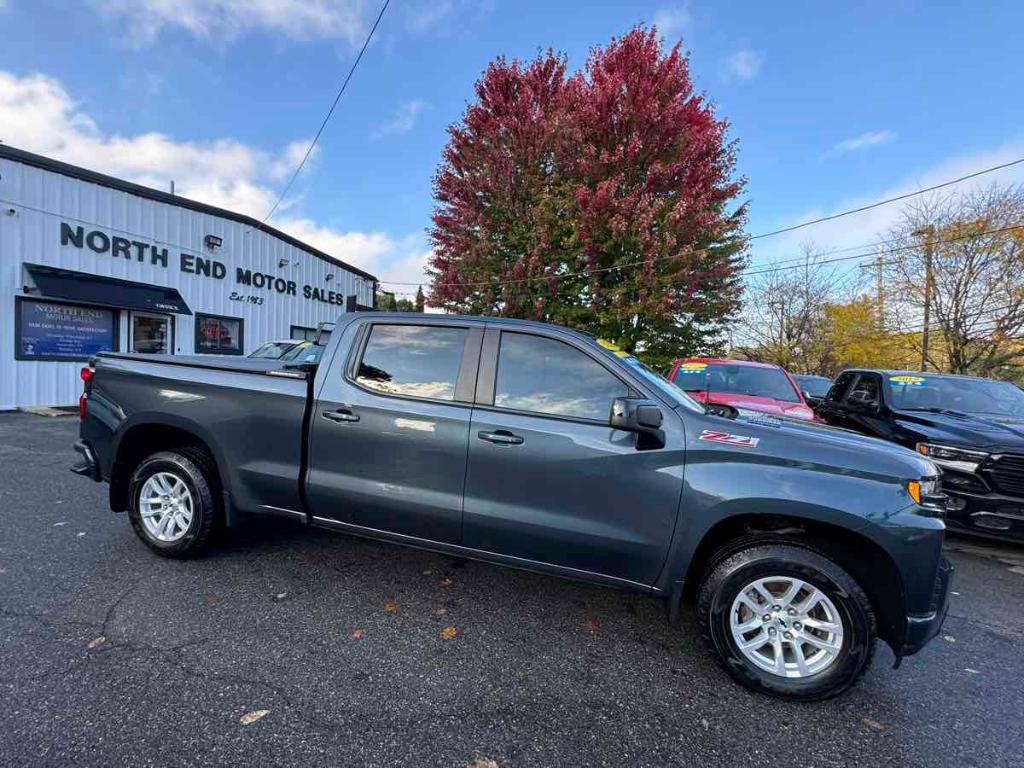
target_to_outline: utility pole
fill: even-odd
[[[922,351],[921,366],[920,370],[923,372],[927,370],[929,339],[930,311],[933,277],[933,256],[935,229],[934,225],[927,225],[911,233],[916,236],[922,236],[926,238],[924,247],[925,265],[925,276],[923,310]]]
[[[876,305],[878,330],[883,333],[885,329],[884,292],[883,269],[884,265],[883,248],[878,248],[876,257],[873,261],[866,264],[861,264],[860,268],[875,268],[876,272]]]

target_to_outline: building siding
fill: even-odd
[[[243,319],[244,354],[270,339],[287,338],[293,325],[308,327],[335,320],[346,308],[303,297],[303,285],[354,297],[360,305],[373,305],[374,280],[312,254],[250,224],[156,200],[0,157],[0,328],[0,409],[29,406],[74,404],[81,390],[80,363],[15,360],[15,296],[26,295],[24,263],[37,264],[178,289],[192,312]],[[167,248],[168,266],[128,259],[60,243],[62,223]],[[298,284],[295,296],[236,283],[236,269],[240,267],[273,275]],[[180,253],[215,259],[226,265],[225,279],[190,274],[180,269]],[[195,316],[174,315],[174,353],[194,354]],[[120,350],[128,349],[129,312],[119,312]],[[230,300],[231,292],[263,298],[262,305]],[[224,245],[212,251],[204,245],[206,235],[220,236]]]

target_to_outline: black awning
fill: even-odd
[[[154,312],[167,312],[189,315],[193,314],[179,292],[174,288],[153,285],[52,267],[25,263],[25,267],[34,282],[39,294],[43,297],[68,300],[117,308],[123,308]]]

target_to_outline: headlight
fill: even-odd
[[[946,496],[942,493],[939,478],[935,477],[927,477],[907,482],[906,487],[908,493],[917,504],[941,512],[945,509],[946,501]]]
[[[940,466],[967,473],[975,473],[983,461],[988,458],[989,454],[984,452],[961,449],[937,444],[923,443],[918,443],[916,447],[918,453],[928,457]]]

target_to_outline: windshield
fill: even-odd
[[[920,375],[888,375],[886,379],[892,396],[893,407],[900,410],[918,410],[941,409],[973,414],[1019,418],[1024,417],[1024,391],[1012,383],[987,379],[974,379]]]
[[[259,347],[252,353],[248,356],[255,358],[274,359],[280,359],[287,352],[295,346],[295,342],[267,342]]]
[[[681,389],[659,374],[635,357],[631,356],[619,358],[648,382],[674,401],[697,411],[703,412],[704,408],[695,401]]]
[[[815,376],[805,376],[795,375],[794,377],[800,387],[812,396],[817,397],[824,397],[827,393],[831,386],[831,380]]]
[[[318,363],[326,346],[308,342],[303,342],[285,354],[280,359],[284,361],[288,361],[298,363]]]
[[[312,342],[305,341],[296,344],[286,351],[284,354],[280,355],[279,359],[286,361],[294,360],[300,356],[303,352],[313,345]]]
[[[628,366],[648,383],[655,387],[672,401],[699,412],[704,412],[704,408],[678,387],[649,367],[637,358],[626,352],[613,343],[603,339],[596,339],[596,344],[606,352],[613,355]]]
[[[737,394],[770,398],[784,402],[799,402],[799,396],[786,375],[781,369],[738,364],[720,363],[684,362],[679,367],[674,379],[676,385],[688,392],[709,390],[713,392]]]

